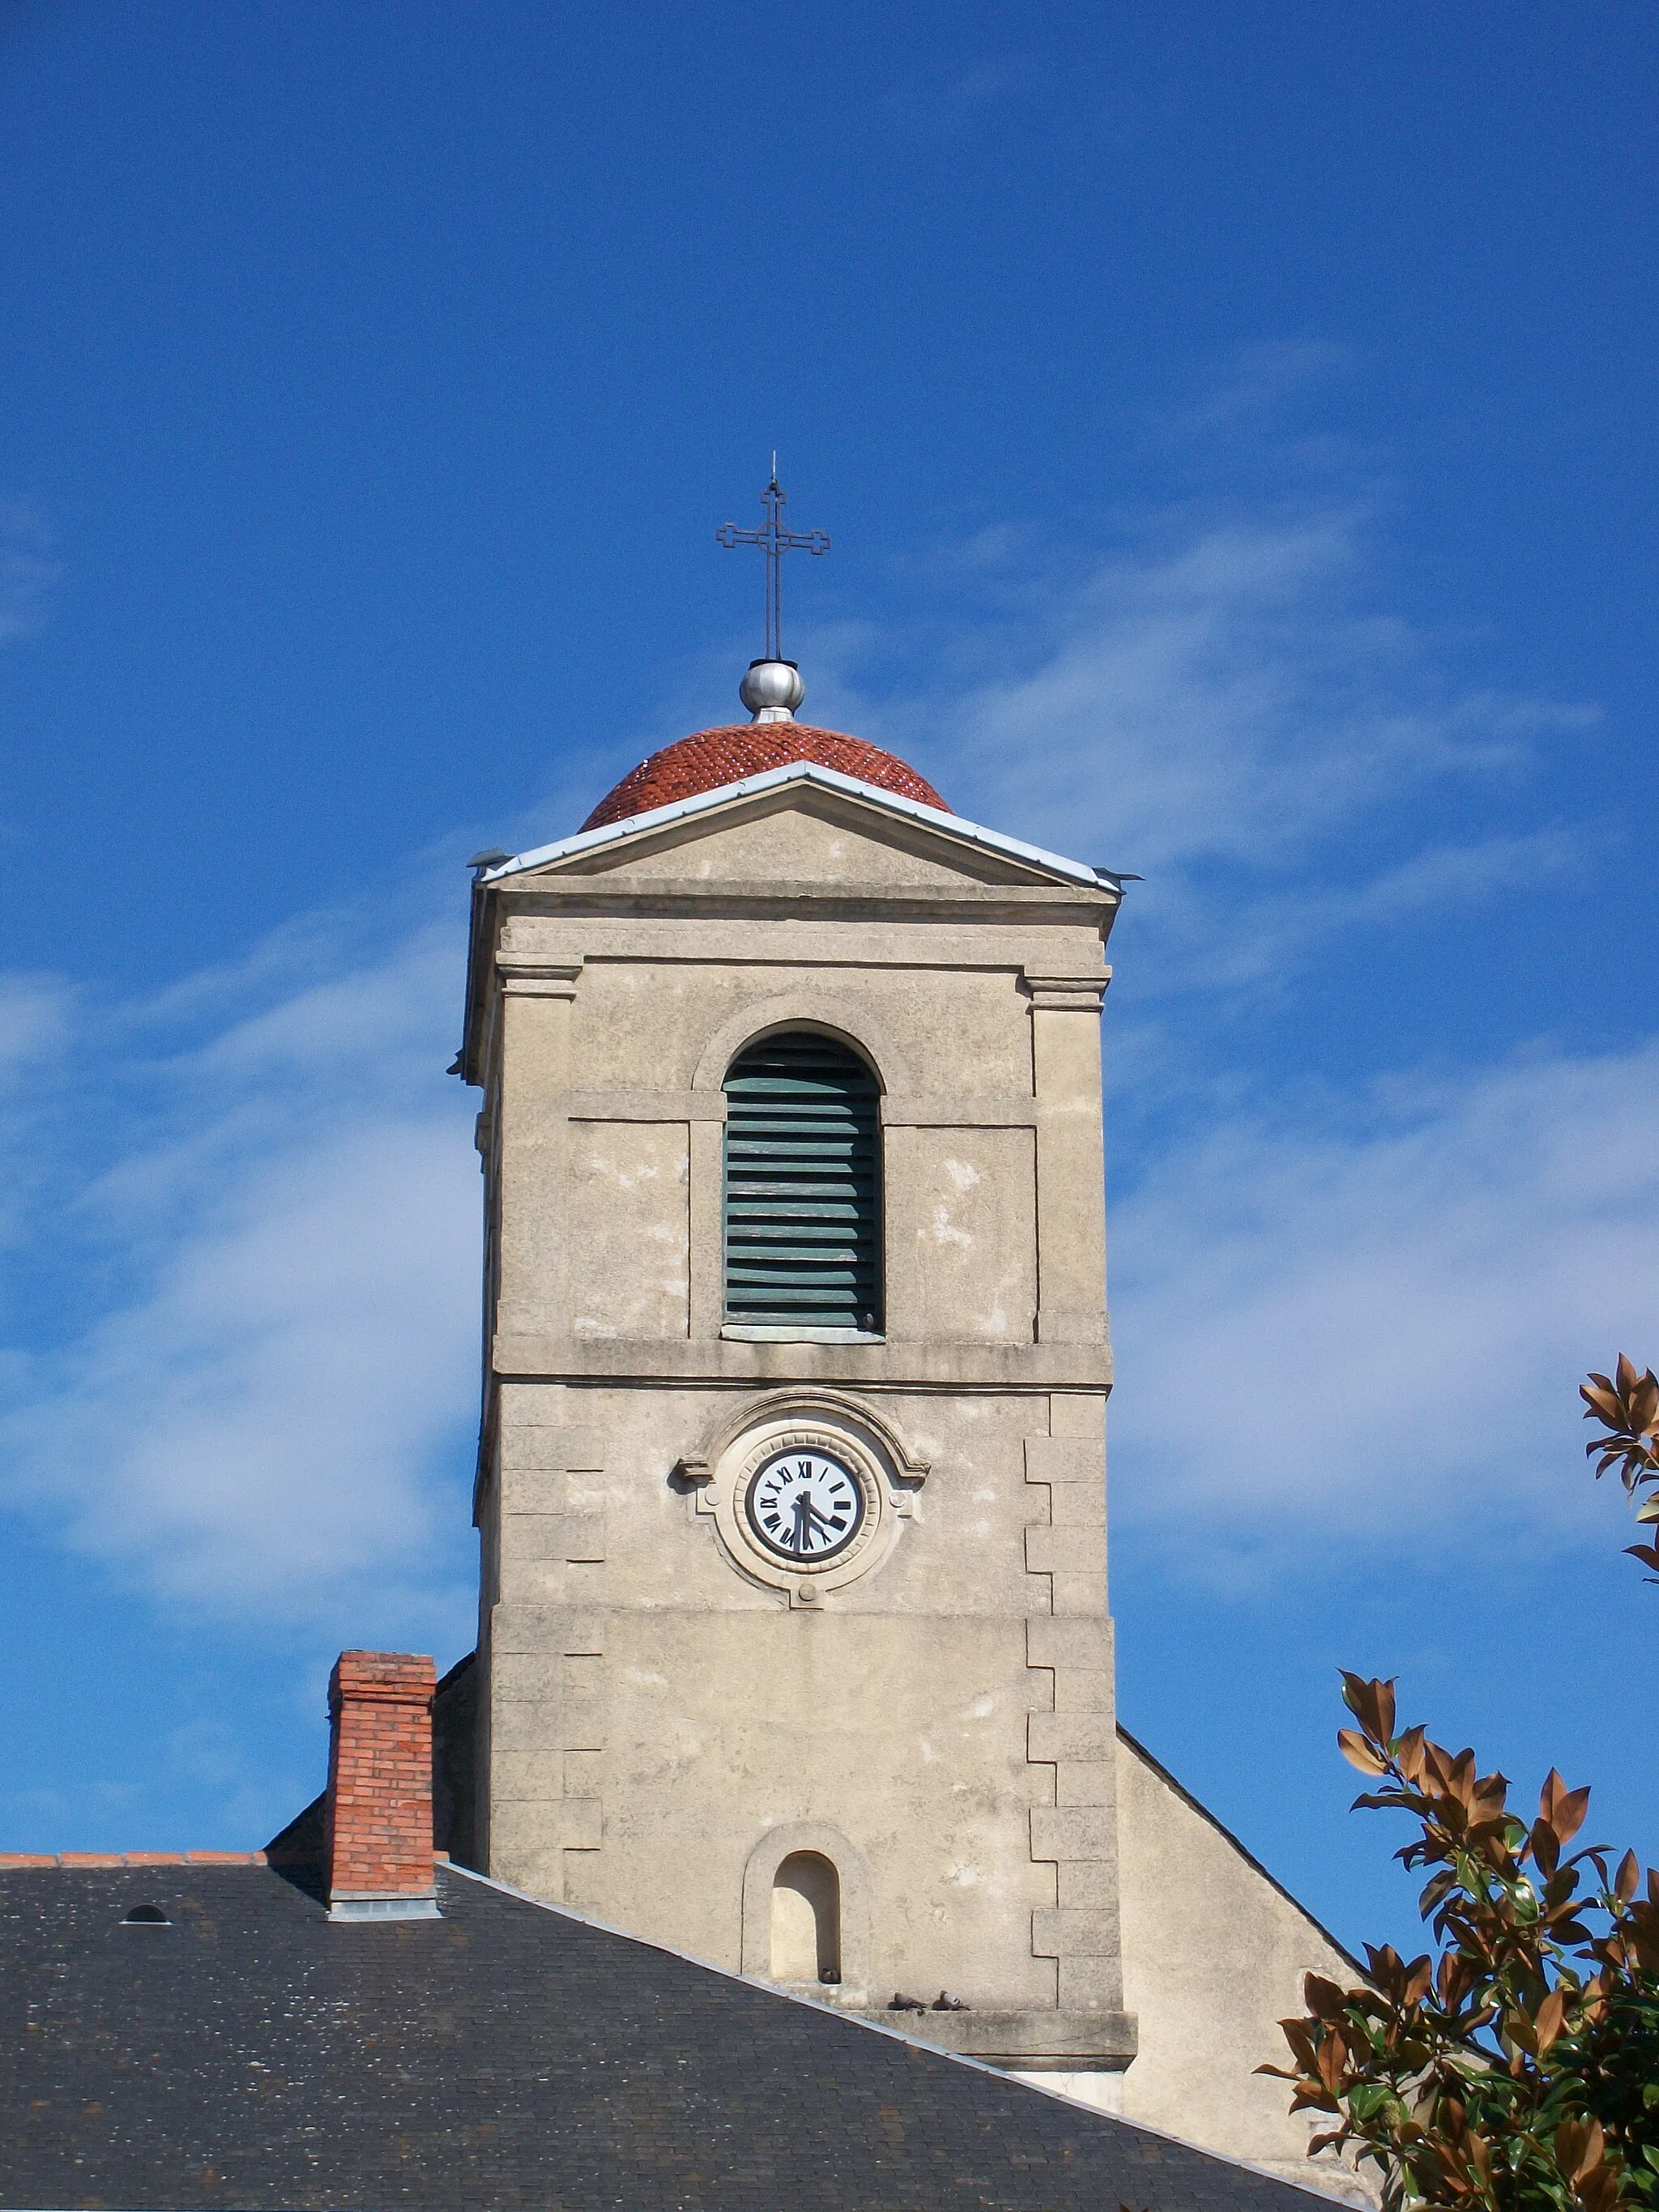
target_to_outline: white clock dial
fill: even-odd
[[[756,1537],[773,1554],[794,1565],[818,1565],[836,1558],[857,1535],[866,1516],[866,1498],[862,1486],[848,1469],[820,1449],[799,1447],[777,1451],[761,1464],[749,1483],[745,1501],[746,1517]]]

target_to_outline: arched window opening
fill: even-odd
[[[817,1852],[793,1852],[782,1860],[775,1876],[772,1894],[770,1941],[770,1975],[777,1981],[837,1984],[841,1981],[840,1880],[833,1863]]]
[[[820,1034],[796,1031],[775,1035],[743,1051],[727,1072],[725,1200],[726,1318],[734,1323],[878,1333],[881,1328],[879,1092],[871,1069],[848,1048]]]

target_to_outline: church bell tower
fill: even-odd
[[[1107,1608],[1103,1414],[1111,1372],[1105,1305],[1099,1017],[1120,885],[1108,875],[962,819],[905,763],[868,743],[794,720],[804,693],[793,664],[768,657],[742,686],[753,720],[672,744],[624,778],[576,835],[477,872],[462,1072],[484,1095],[477,1129],[487,1190],[484,1412],[476,1511],[482,1538],[475,1856],[489,1874],[635,1934],[897,2025],[1021,2072],[1114,2075],[1134,2054],[1120,1954],[1112,1626]],[[895,2016],[895,1996],[928,2003],[927,2021]]]

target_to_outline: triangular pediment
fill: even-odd
[[[758,777],[530,854],[490,873],[489,880],[532,881],[601,876],[621,884],[781,884],[822,886],[826,892],[866,887],[918,890],[994,885],[1038,886],[1099,881],[1093,871],[968,822],[830,772],[804,766]]]

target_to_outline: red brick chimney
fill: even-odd
[[[357,1650],[341,1653],[330,1682],[331,1745],[325,1820],[325,1859],[331,1920],[342,1921],[437,1917],[433,1837],[431,1709],[435,1686],[435,1664],[430,1656]]]

